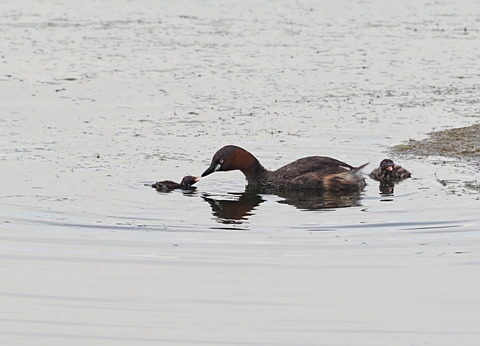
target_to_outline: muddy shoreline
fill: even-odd
[[[411,139],[404,144],[400,144],[395,146],[391,149],[393,153],[402,154],[406,154],[422,156],[430,156],[435,155],[458,158],[478,164],[480,163],[480,124],[475,124],[470,126],[439,131],[429,133],[429,137],[423,140],[415,140]]]
[[[393,146],[389,151],[395,155],[415,157],[427,157],[438,156],[443,157],[449,160],[452,158],[456,160],[456,165],[459,166],[463,165],[462,170],[472,171],[471,179],[467,179],[462,182],[463,187],[468,191],[452,187],[458,184],[458,182],[454,182],[443,179],[437,179],[443,186],[450,186],[458,193],[473,191],[480,192],[480,183],[477,172],[480,168],[480,124],[475,124],[470,126],[437,131],[429,133],[427,139],[419,140],[410,139],[406,143]]]

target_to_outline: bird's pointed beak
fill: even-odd
[[[392,164],[391,166],[387,166],[385,169],[390,172],[393,171],[394,167]]]
[[[216,165],[213,165],[213,164],[202,173],[201,177],[204,177],[214,172],[215,172],[216,168]]]

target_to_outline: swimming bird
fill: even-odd
[[[411,177],[411,173],[405,169],[400,166],[395,164],[392,159],[385,159],[380,162],[379,167],[373,170],[369,175],[369,177],[375,180],[382,181],[388,180],[393,181],[399,181]]]
[[[360,170],[368,164],[364,164],[358,167],[354,167],[346,163],[333,158],[321,156],[311,156],[299,159],[280,168],[274,171],[270,171],[263,167],[257,158],[245,149],[234,145],[227,145],[218,150],[212,158],[210,166],[203,172],[202,178],[214,172],[223,171],[240,170],[245,176],[249,186],[284,188],[300,188],[315,189],[321,191],[360,191],[365,187],[366,183]]]
[[[170,191],[176,189],[185,189],[194,188],[191,186],[197,182],[200,178],[188,175],[184,177],[180,183],[178,183],[168,180],[160,181],[153,184],[151,186],[159,191],[165,192]]]

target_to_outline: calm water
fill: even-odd
[[[423,139],[429,131],[476,124],[480,116],[480,71],[474,62],[480,60],[480,4],[467,0],[447,2],[340,1],[275,2],[275,6],[264,2],[166,1],[82,2],[81,6],[59,1],[51,3],[1,1],[1,72],[0,156],[2,171],[0,206],[1,305],[0,341],[10,344],[93,344],[370,345],[479,344],[478,319],[472,312],[479,308],[480,221],[478,192],[465,188],[464,181],[479,182],[478,163],[439,157],[392,157],[415,177],[396,185],[392,193],[380,195],[378,183],[367,178],[368,186],[360,196],[279,195],[246,191],[241,172],[216,173],[201,180],[193,192],[158,193],[147,185],[157,180],[179,180],[186,174],[201,175],[216,150],[226,144],[237,144],[254,153],[266,168],[274,169],[302,156],[328,155],[357,166],[368,161],[367,174],[388,154],[387,148],[410,138]]]

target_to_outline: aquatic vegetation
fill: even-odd
[[[466,181],[465,184],[464,184],[467,189],[474,190],[480,192],[480,182],[475,180],[476,181]]]
[[[474,170],[478,171],[478,166],[480,166],[480,123],[474,125],[460,128],[456,128],[430,133],[428,138],[421,140],[416,140],[410,139],[408,142],[397,145],[391,148],[392,153],[406,155],[429,156],[437,156],[452,157],[464,162],[470,166],[475,166]],[[469,192],[464,190],[480,192],[480,183],[476,180],[472,181],[463,181],[462,192]],[[445,187],[457,184],[441,179],[436,180]]]
[[[416,140],[410,139],[408,142],[394,146],[391,150],[395,153],[400,154],[409,154],[423,156],[427,156],[436,155],[466,159],[470,161],[480,161],[480,123],[475,125],[430,133],[429,138],[422,140]]]

